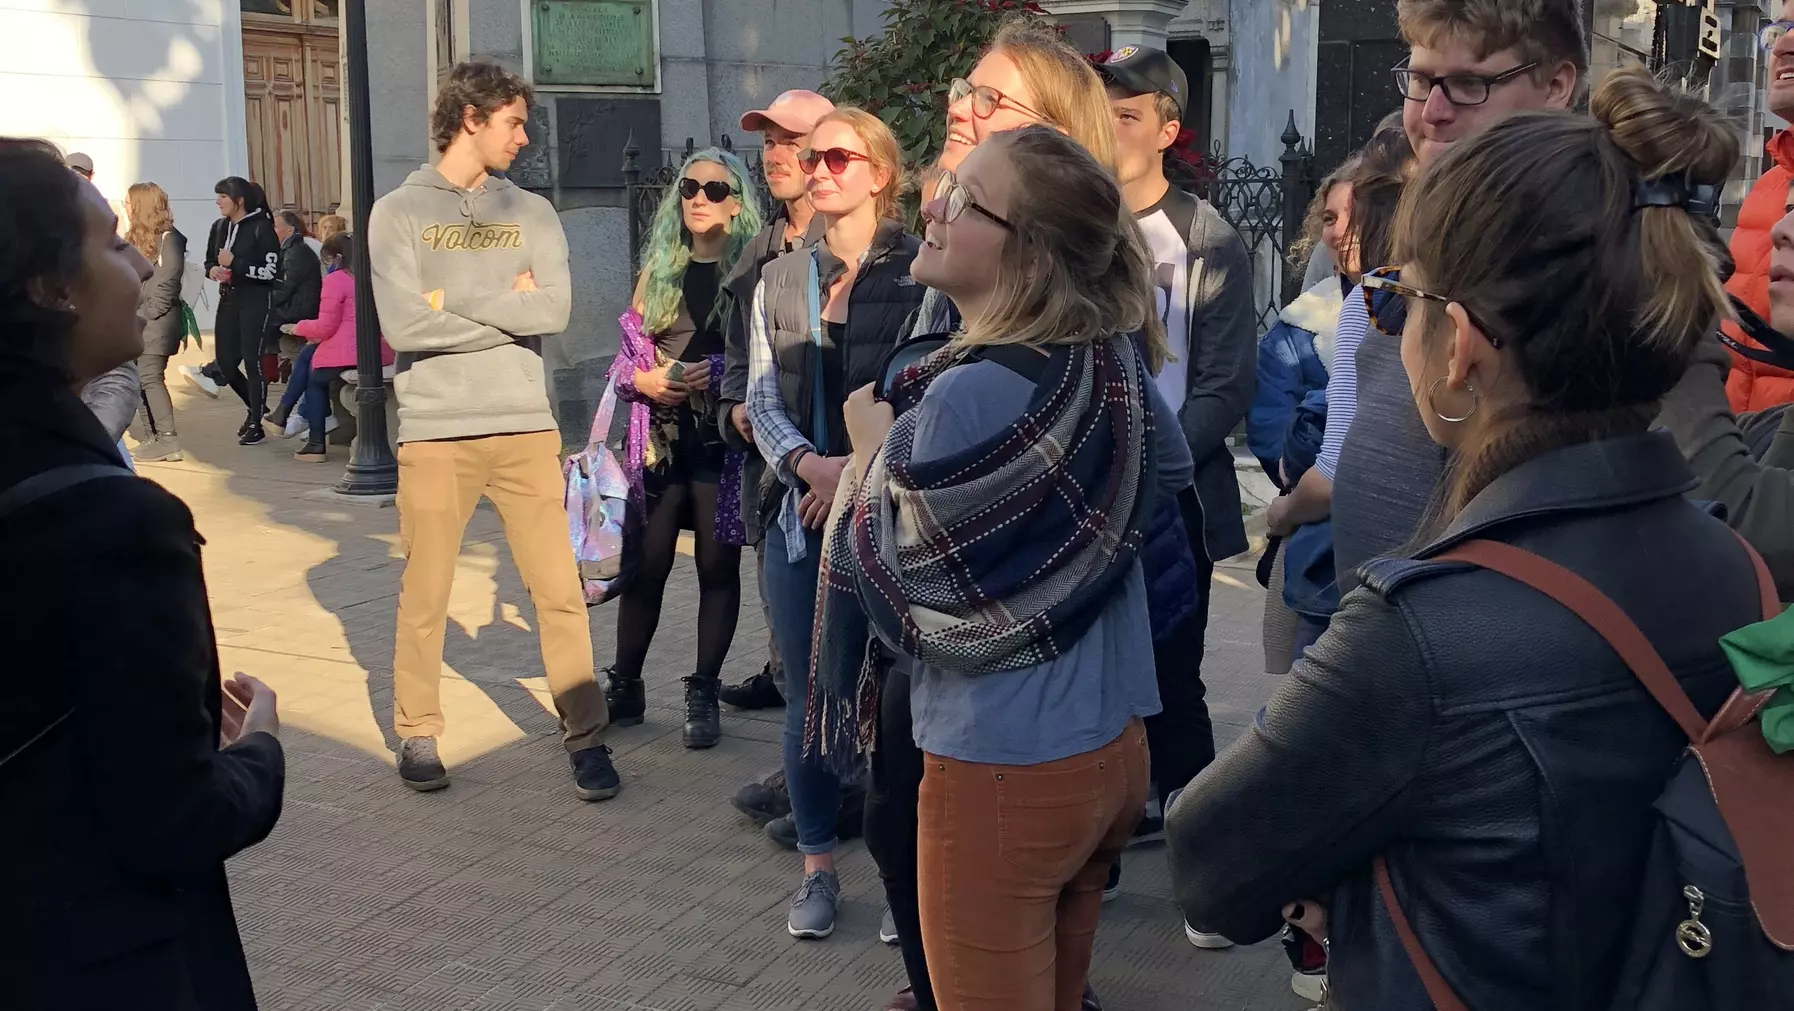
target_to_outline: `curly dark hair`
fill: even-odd
[[[60,295],[82,272],[86,230],[81,192],[82,180],[65,166],[61,152],[47,140],[0,137],[0,369],[32,368],[66,371],[66,338],[78,320],[74,312],[42,305],[43,294]],[[33,282],[46,289],[33,297]]]
[[[494,63],[474,61],[456,64],[441,81],[431,118],[432,138],[439,153],[445,151],[462,128],[466,111],[470,106],[474,111],[475,122],[483,124],[494,114],[521,97],[527,106],[534,104],[534,90],[518,75]]]

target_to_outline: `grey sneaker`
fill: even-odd
[[[426,737],[403,738],[398,754],[398,771],[404,783],[415,791],[426,792],[441,789],[449,785],[449,778],[438,756],[436,737]]]
[[[889,945],[896,945],[899,941],[899,937],[892,912],[888,906],[884,910],[879,930],[879,940],[883,943]]]
[[[788,921],[788,932],[792,937],[802,939],[821,939],[829,937],[835,928],[841,886],[835,873],[828,871],[819,871],[807,875],[791,900]]]

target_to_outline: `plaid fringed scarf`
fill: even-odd
[[[1146,369],[1131,338],[1119,336],[1102,341],[1054,348],[1025,412],[1000,434],[960,454],[919,463],[911,460],[919,411],[903,407],[918,403],[931,381],[965,358],[965,348],[952,345],[906,369],[892,394],[900,413],[858,488],[848,467],[824,541],[806,716],[805,752],[850,775],[871,744],[882,683],[872,647],[873,634],[928,665],[974,676],[1038,665],[1065,654],[1084,636],[1136,559],[1148,517],[1142,507],[1156,481]]]

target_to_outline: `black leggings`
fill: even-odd
[[[740,546],[718,544],[715,521],[719,487],[716,483],[693,481],[669,483],[650,499],[636,575],[618,603],[615,668],[618,679],[639,679],[660,617],[665,586],[676,557],[678,536],[689,511],[695,533],[694,541],[699,593],[696,675],[703,678],[719,678],[736,629],[740,605]]]
[[[265,289],[232,290],[230,299],[219,304],[214,333],[216,359],[222,378],[245,404],[253,421],[259,422],[263,412],[266,386],[261,371],[262,348],[269,317],[269,292]]]
[[[920,931],[918,869],[918,800],[923,771],[923,755],[914,743],[910,696],[910,680],[903,668],[893,667],[886,672],[870,772],[864,820],[865,845],[877,865],[894,922],[905,967],[919,1011],[935,1011],[936,1007]]]

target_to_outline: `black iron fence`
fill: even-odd
[[[1245,157],[1223,158],[1219,152],[1196,163],[1171,161],[1173,182],[1206,198],[1239,233],[1253,258],[1256,301],[1262,306],[1261,323],[1268,326],[1282,307],[1300,294],[1301,275],[1288,260],[1288,252],[1301,235],[1306,211],[1316,186],[1312,148],[1296,127],[1293,110],[1281,139],[1285,147],[1277,167],[1257,166]],[[641,151],[631,134],[624,147],[623,175],[626,181],[632,273],[640,267],[640,252],[666,188],[676,182],[681,166],[698,148],[693,138],[687,138],[683,150],[662,150],[658,167],[643,168]],[[715,146],[743,157],[763,210],[770,212],[771,204],[758,151],[736,152],[731,136],[723,135]]]
[[[1215,153],[1198,164],[1176,163],[1174,182],[1206,198],[1239,233],[1251,256],[1261,324],[1267,327],[1281,309],[1301,293],[1302,273],[1289,259],[1290,250],[1302,236],[1306,212],[1317,187],[1313,149],[1297,129],[1292,110],[1281,138],[1284,148],[1277,167],[1255,165],[1247,157],[1223,158],[1217,146]]]

